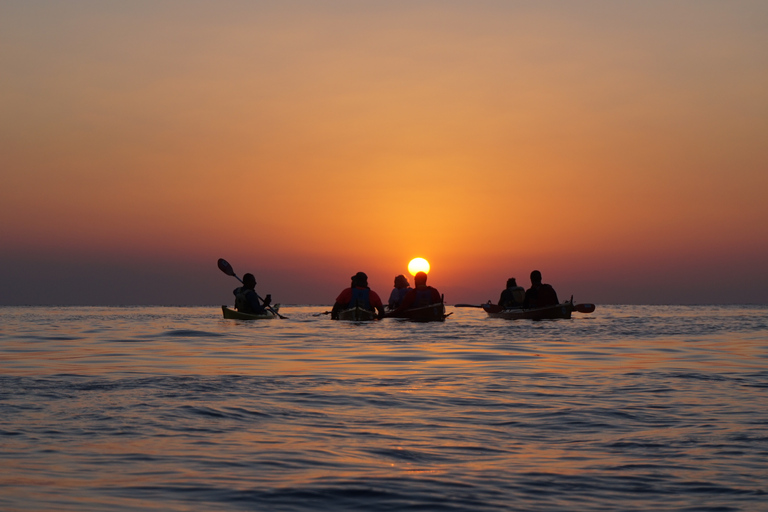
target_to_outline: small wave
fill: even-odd
[[[220,333],[205,331],[183,329],[177,330],[172,330],[164,332],[160,336],[172,337],[195,338],[205,338],[222,337],[226,335]]]
[[[388,448],[382,449],[371,449],[367,450],[368,453],[400,461],[417,462],[421,463],[446,461],[450,459],[433,453],[400,448],[392,449]]]
[[[217,409],[212,407],[202,406],[184,406],[177,409],[184,413],[184,415],[199,416],[210,418],[241,420],[251,420],[255,418],[270,418],[271,414],[240,408]]]
[[[18,339],[35,342],[62,341],[75,341],[84,339],[78,336],[52,335],[34,334],[36,335],[16,335],[17,340]]]

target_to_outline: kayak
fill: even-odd
[[[589,313],[593,312],[595,308],[594,304],[578,304],[574,305],[572,300],[563,303],[547,307],[527,309],[521,308],[503,308],[502,306],[490,304],[483,304],[482,307],[491,318],[498,318],[514,320],[519,319],[544,320],[545,319],[570,319],[573,311],[585,313]]]
[[[277,318],[276,313],[281,305],[277,304],[272,307],[275,313],[268,310],[261,314],[250,314],[231,309],[224,305],[222,305],[223,317],[226,319],[251,320],[272,319]]]
[[[350,321],[369,321],[377,319],[378,315],[375,311],[366,309],[358,306],[338,311],[337,316],[332,316],[332,319]]]
[[[397,314],[390,314],[389,317],[394,318],[405,319],[422,322],[439,321],[444,321],[451,313],[446,314],[444,303],[441,302],[420,307],[408,309]]]

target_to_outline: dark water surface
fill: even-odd
[[[478,309],[456,309],[444,324],[421,324],[392,320],[363,324],[333,322],[326,316],[314,317],[323,307],[288,307],[281,310],[290,320],[246,322],[222,319],[219,308],[0,308],[0,511],[170,510],[371,511],[599,510],[603,511],[768,510],[768,307],[598,306],[597,312],[570,320],[541,322],[489,319]]]

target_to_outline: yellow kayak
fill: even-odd
[[[226,319],[251,320],[272,319],[277,318],[276,313],[279,309],[280,304],[277,304],[271,308],[275,311],[275,314],[268,310],[261,314],[253,314],[245,313],[232,309],[222,304],[223,317]]]
[[[375,311],[366,309],[358,306],[357,306],[339,311],[336,316],[332,316],[332,319],[338,320],[357,321],[369,321],[377,319],[378,315]]]

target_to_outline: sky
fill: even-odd
[[[210,305],[230,303],[237,281],[216,269],[217,258],[227,258],[238,274],[255,273],[259,292],[285,304],[330,304],[358,270],[368,273],[370,286],[385,298],[412,258],[425,257],[432,266],[429,279],[449,303],[496,301],[509,276],[527,288],[531,270],[538,269],[563,299],[606,304],[767,304],[768,296],[768,4],[762,0],[586,1],[157,1],[8,0],[0,8],[0,305]]]

